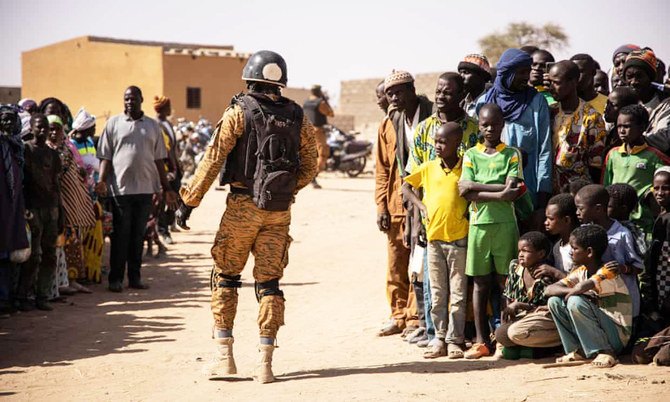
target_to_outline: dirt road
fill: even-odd
[[[209,337],[212,321],[208,303],[211,260],[208,252],[222,213],[227,192],[210,190],[201,207],[193,212],[190,232],[175,233],[176,244],[170,246],[169,256],[159,260],[147,259],[143,275],[152,288],[145,291],[129,291],[118,294],[107,292],[102,285],[93,286],[95,294],[71,296],[66,304],[56,304],[56,311],[22,313],[0,322],[0,393],[7,400],[140,400],[393,400],[564,400],[572,397],[593,400],[668,400],[670,389],[670,368],[621,364],[610,370],[583,367],[543,369],[539,365],[548,361],[472,361],[424,360],[419,349],[400,341],[400,337],[376,338],[376,329],[389,313],[384,291],[385,271],[385,238],[376,230],[372,178],[370,174],[354,180],[333,176],[319,177],[324,189],[303,191],[293,209],[291,258],[282,285],[287,300],[286,326],[280,330],[273,368],[280,381],[262,386],[250,380],[256,357],[257,330],[256,323],[257,308],[249,266],[245,269],[235,329],[235,352],[239,375],[227,381],[209,381],[199,373],[214,351]]]

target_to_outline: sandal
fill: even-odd
[[[455,344],[447,344],[447,355],[449,359],[456,359],[463,358],[464,356],[464,352],[461,345]]]
[[[567,363],[586,360],[585,357],[581,356],[577,351],[574,351],[556,359],[556,363]]]
[[[75,281],[71,281],[69,286],[77,290],[78,292],[83,293],[89,294],[93,293],[91,290]]]
[[[464,353],[464,359],[477,359],[481,357],[489,356],[490,354],[489,348],[485,345],[480,343],[474,343],[470,349]]]
[[[609,354],[603,353],[599,353],[596,357],[591,363],[594,367],[601,368],[610,368],[616,365],[618,361],[615,357]]]

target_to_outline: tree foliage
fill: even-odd
[[[529,45],[533,45],[543,49],[552,50],[558,50],[568,45],[569,39],[561,26],[552,23],[548,23],[543,26],[538,26],[525,22],[517,22],[508,24],[504,32],[495,32],[483,37],[478,40],[482,53],[488,58],[493,66],[505,50],[513,47],[517,48]]]

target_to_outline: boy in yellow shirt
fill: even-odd
[[[467,247],[468,221],[465,216],[468,202],[459,195],[458,183],[462,170],[462,159],[457,153],[461,144],[463,132],[460,126],[452,121],[440,126],[435,135],[435,148],[438,158],[424,163],[405,179],[403,194],[425,215],[427,226],[428,254],[428,268],[431,287],[432,304],[431,317],[436,327],[436,340],[431,343],[424,354],[424,358],[434,358],[447,355],[451,358],[463,357],[467,278],[465,274]],[[423,188],[425,205],[408,186]]]

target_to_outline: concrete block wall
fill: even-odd
[[[340,89],[340,113],[346,115],[350,115],[354,117],[354,124],[355,130],[360,131],[363,137],[375,141],[379,124],[383,118],[384,114],[379,108],[376,103],[376,98],[375,89],[378,83],[383,80],[383,77],[376,78],[342,81]],[[438,78],[441,72],[436,72],[432,73],[423,73],[414,75],[417,93],[426,95],[429,99],[434,100],[434,93]]]

